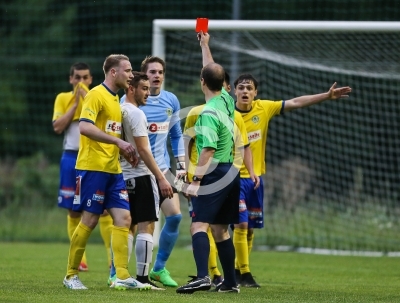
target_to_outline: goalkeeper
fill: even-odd
[[[307,95],[298,97],[288,100],[272,101],[255,99],[257,93],[258,81],[250,74],[242,74],[234,82],[236,101],[236,111],[240,112],[245,123],[251,150],[253,156],[254,170],[256,175],[260,176],[266,173],[265,154],[266,142],[269,122],[273,117],[295,109],[311,106],[332,99],[347,98],[352,89],[349,86],[337,88],[335,82],[327,92],[313,95]],[[243,164],[240,171],[241,183],[240,200],[239,209],[240,215],[239,224],[234,225],[233,241],[235,248],[236,256],[235,269],[237,282],[244,287],[252,287],[259,288],[250,271],[249,262],[249,255],[251,251],[254,237],[253,228],[261,228],[264,226],[263,217],[263,188],[262,179],[260,178],[261,185],[258,189],[254,189],[254,185],[251,179],[248,171]]]

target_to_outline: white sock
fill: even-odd
[[[136,251],[136,263],[137,265],[136,272],[138,276],[148,276],[150,263],[152,262],[153,248],[153,238],[151,234],[145,233],[141,233],[137,235],[136,242],[135,253]]]

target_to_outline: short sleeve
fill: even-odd
[[[63,101],[66,99],[62,98],[62,94],[58,94],[55,101],[54,106],[53,116],[52,121],[54,121],[65,114],[66,110],[66,103]]]
[[[283,111],[284,101],[276,101],[264,100],[260,100],[260,103],[261,105],[264,109],[266,113],[267,117],[268,120],[272,118],[274,116],[279,115],[284,112]]]
[[[207,108],[202,112],[197,121],[195,125],[195,130],[196,134],[201,134],[203,143],[203,147],[210,147],[215,149],[217,148],[217,144],[219,140],[218,131],[220,123],[218,116],[213,109]]]
[[[102,102],[99,95],[100,94],[95,91],[91,90],[86,96],[83,103],[82,110],[79,121],[85,121],[93,123],[95,122],[97,117],[99,113],[102,109]]]

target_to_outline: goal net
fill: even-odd
[[[353,90],[349,98],[324,103],[276,117],[270,123],[267,144],[267,172],[264,177],[265,209],[265,228],[256,231],[255,245],[278,249],[302,249],[338,251],[362,251],[391,252],[400,251],[400,58],[400,22],[356,22],[226,21],[210,20],[209,31],[211,36],[210,45],[214,60],[224,66],[231,76],[231,84],[240,73],[252,73],[259,81],[258,98],[273,100],[289,99],[298,96],[326,92],[335,81],[340,86],[351,86]],[[204,98],[200,89],[199,76],[202,65],[201,50],[194,31],[195,20],[155,20],[153,24],[153,54],[166,58],[167,66],[165,88],[175,93],[180,100],[182,108],[204,103]],[[180,234],[189,234],[187,229]]]

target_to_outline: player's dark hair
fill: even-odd
[[[134,71],[132,72],[134,77],[134,78],[129,81],[129,85],[134,87],[137,88],[140,82],[141,81],[145,81],[149,80],[148,76],[143,72]],[[128,91],[128,89],[125,89],[125,93],[129,92]]]
[[[254,85],[256,90],[257,90],[258,85],[258,81],[255,79],[253,75],[249,74],[241,74],[234,82],[234,83],[235,90],[238,84],[243,82],[244,81],[252,81]]]
[[[230,76],[225,70],[224,83],[225,81],[227,85],[230,85]]]
[[[76,69],[77,70],[89,70],[90,73],[90,68],[88,64],[81,62],[76,62],[78,63],[74,63],[70,68],[70,76],[73,76]]]
[[[103,70],[106,75],[111,69],[112,68],[118,67],[121,61],[125,61],[123,60],[129,61],[129,59],[126,55],[120,54],[114,54],[110,55],[106,58],[104,63],[103,66]]]
[[[147,73],[149,63],[159,63],[162,65],[164,74],[165,74],[166,70],[166,64],[164,60],[159,57],[155,56],[148,56],[142,61],[141,66],[141,70],[142,72]]]
[[[216,63],[211,63],[202,68],[201,77],[204,81],[206,85],[210,90],[214,92],[221,91],[224,82],[225,76],[225,72],[222,66]]]

